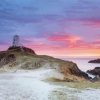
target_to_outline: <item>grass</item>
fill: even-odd
[[[62,86],[64,86],[78,89],[88,89],[89,88],[100,89],[100,82],[92,82],[88,81],[76,82],[68,82],[56,79],[52,78],[48,79],[45,80],[45,81],[50,83],[51,84]]]
[[[68,94],[63,91],[59,90],[55,90],[54,92],[53,90],[49,96],[49,100],[78,100],[78,97],[77,97],[72,94]]]
[[[100,89],[100,82],[93,82],[95,83],[89,82],[78,82],[76,83],[67,83],[68,85],[69,86],[73,88],[82,89],[92,88],[96,89]]]

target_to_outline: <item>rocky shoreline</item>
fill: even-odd
[[[56,58],[44,55],[37,55],[32,49],[24,47],[9,47],[7,51],[1,52],[0,53],[0,68],[3,69],[3,68],[7,70],[11,70],[14,69],[19,70],[17,69],[32,70],[37,69],[42,67],[46,68],[50,68],[55,69],[60,73],[64,75],[64,76],[63,80],[66,81],[70,81],[68,82],[73,81],[73,82],[76,81],[85,81],[90,79],[88,75],[89,74],[87,74],[79,69],[76,63],[70,61],[66,61]]]
[[[85,72],[81,71],[78,67],[76,63],[70,61],[66,61],[56,58],[44,55],[37,55],[34,50],[31,49],[26,47],[22,47],[18,46],[20,47],[9,47],[7,51],[0,52],[0,68],[1,72],[9,71],[12,70],[16,71],[21,69],[24,70],[32,70],[40,68],[44,68],[43,67],[47,69],[49,68],[54,69],[64,76],[61,80],[69,82],[75,82],[79,81],[77,82],[84,81],[97,81],[99,80],[98,76],[98,74],[100,78],[100,68],[98,67],[96,67],[96,68],[92,70],[88,70],[86,74]],[[93,75],[95,75],[95,78],[91,78],[87,73],[92,74]],[[55,79],[60,80],[59,76],[58,79],[56,76],[56,78],[54,77]]]

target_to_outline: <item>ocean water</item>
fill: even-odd
[[[64,60],[71,61],[75,62],[78,66],[80,70],[81,69],[83,71],[88,71],[86,70],[94,69],[96,67],[100,67],[100,64],[90,63],[87,62],[94,59],[92,58],[63,58]]]

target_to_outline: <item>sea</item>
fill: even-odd
[[[68,61],[72,61],[77,64],[78,68],[81,70],[86,72],[87,70],[94,69],[96,67],[100,67],[100,62],[99,64],[97,63],[87,63],[91,60],[94,60],[96,58],[61,58],[64,60]]]

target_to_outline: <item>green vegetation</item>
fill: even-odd
[[[69,87],[79,89],[88,89],[89,88],[100,89],[100,82],[92,82],[88,81],[76,82],[68,82],[56,79],[52,78],[48,79],[44,81],[51,83],[49,84],[55,84],[56,85]]]
[[[69,86],[73,88],[82,89],[91,88],[100,89],[100,82],[93,82],[95,83],[91,82],[79,82],[75,83],[67,83],[68,85]]]

